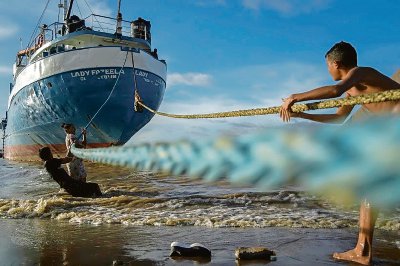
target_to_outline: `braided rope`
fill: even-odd
[[[72,148],[72,153],[78,157],[97,162],[121,166],[127,166],[137,170],[145,170],[169,173],[175,175],[186,175],[212,181],[227,178],[231,183],[250,184],[265,189],[271,189],[286,185],[292,184],[323,193],[332,193],[336,197],[353,202],[366,197],[377,206],[392,206],[400,203],[400,119],[382,117],[368,123],[343,126],[321,127],[307,127],[302,130],[291,131],[281,128],[272,128],[260,133],[235,137],[223,137],[211,140],[183,141],[171,143],[147,144],[96,149],[82,149]]]
[[[400,100],[400,89],[395,90],[390,90],[378,93],[366,94],[336,99],[331,99],[323,101],[303,104],[295,104],[291,107],[293,112],[302,112],[311,110],[332,108],[336,107],[363,104]],[[157,111],[149,107],[142,102],[137,102],[149,111],[155,114],[162,116],[174,118],[192,119],[209,118],[224,118],[228,117],[251,116],[273,114],[279,114],[280,106],[275,107],[261,108],[241,110],[222,112],[202,114],[171,114]]]

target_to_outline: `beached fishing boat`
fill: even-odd
[[[10,92],[6,117],[5,158],[19,160],[38,160],[37,151],[41,146],[50,146],[55,154],[64,155],[66,150],[64,141],[65,135],[60,123],[74,123],[78,129],[88,125],[88,147],[101,147],[124,144],[139,130],[150,121],[153,115],[148,111],[134,112],[135,92],[150,107],[157,109],[162,101],[166,85],[166,64],[164,60],[159,60],[156,49],[152,50],[151,41],[150,22],[141,18],[131,21],[123,20],[120,11],[120,2],[118,2],[118,16],[114,18],[93,14],[83,19],[71,14],[74,0],[58,5],[64,12],[63,21],[41,26],[38,34],[27,48],[18,52],[13,69],[13,82],[10,86]]]

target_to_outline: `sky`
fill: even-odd
[[[359,66],[371,66],[391,77],[400,67],[400,1],[396,0],[229,0],[122,0],[121,11],[125,20],[133,20],[140,16],[152,22],[152,48],[157,48],[159,57],[166,60],[168,65],[167,88],[159,111],[183,114],[204,113],[281,105],[282,98],[294,93],[312,89],[323,85],[334,84],[326,68],[324,55],[334,43],[344,40],[353,44],[358,52]],[[12,79],[12,65],[18,50],[26,45],[48,0],[30,0],[10,1],[0,0],[0,118],[5,116],[10,83]],[[241,134],[283,124],[277,115],[211,120],[181,120],[156,116],[138,133],[131,139],[133,143],[175,140],[179,139],[204,137],[227,134]],[[117,0],[78,0],[73,13],[87,15],[91,13],[86,2],[94,13],[116,17]],[[50,25],[58,15],[57,0],[51,0],[43,21]],[[297,118],[291,124],[302,123]]]

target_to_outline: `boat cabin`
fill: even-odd
[[[151,26],[150,22],[140,17],[136,20],[132,21],[128,21],[122,20],[122,15],[116,19],[104,16],[93,14],[83,19],[73,15],[63,23],[56,22],[48,26],[45,24],[40,27],[40,32],[29,46],[29,47],[18,52],[15,63],[13,67],[13,74],[14,80],[23,68],[28,64],[52,55],[70,50],[87,48],[97,46],[121,46],[143,50],[156,57],[156,52],[151,52]],[[118,25],[116,30],[114,25]]]

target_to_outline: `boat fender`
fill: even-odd
[[[172,242],[171,245],[171,250],[170,257],[195,257],[210,258],[211,256],[211,251],[203,245],[199,243],[194,243],[190,245],[187,245],[182,243],[176,242]]]

